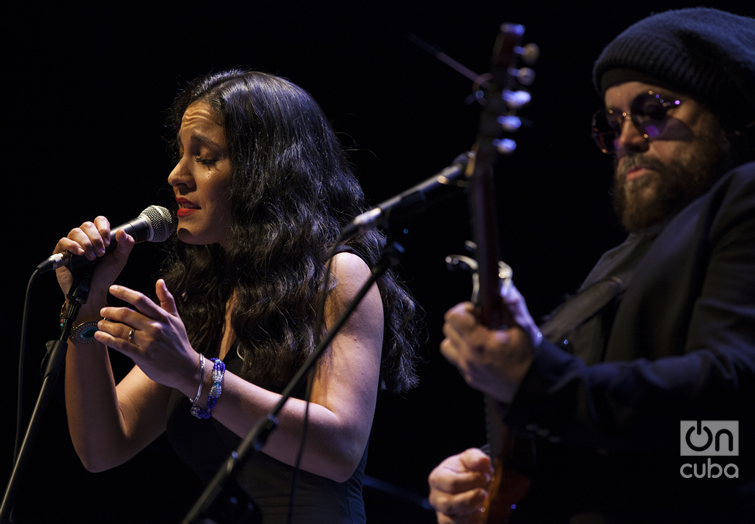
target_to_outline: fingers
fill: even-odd
[[[95,334],[95,338],[101,343],[125,353],[138,349],[138,345],[135,337],[138,330],[127,324],[114,321],[108,318],[98,321],[98,330]]]
[[[486,488],[493,473],[490,457],[478,448],[470,448],[462,453],[449,457],[433,470],[428,479],[431,487],[439,489],[447,493],[459,493],[478,488]]]
[[[514,322],[517,326],[521,327],[528,336],[530,342],[533,348],[538,348],[542,340],[542,335],[535,322],[529,312],[524,297],[512,283],[509,289],[508,295],[504,297],[504,301],[512,316]]]
[[[100,314],[104,317],[100,321],[100,325],[99,329],[121,338],[128,338],[123,336],[123,332],[127,333],[133,328],[143,330],[147,329],[150,320],[140,313],[124,307],[106,307],[101,309]]]
[[[75,255],[84,256],[91,261],[105,254],[113,239],[110,228],[110,224],[106,217],[100,216],[89,222],[85,222],[78,227],[71,230],[67,236],[59,241],[53,253],[68,251]],[[122,254],[127,255],[134,243],[134,239],[122,230],[117,230],[115,237],[118,241],[118,249]]]
[[[455,306],[448,311],[445,316],[446,321],[443,326],[443,331],[445,338],[441,343],[441,352],[452,364],[461,369],[465,367],[465,361],[478,356],[491,332],[479,324],[475,312],[474,306],[469,301]]]
[[[139,333],[142,332],[142,342],[147,344],[154,339],[156,332],[165,319],[165,312],[148,297],[141,293],[122,286],[114,285],[109,288],[112,295],[131,304],[136,307],[136,311],[126,307],[105,307],[100,310],[100,315],[104,318],[98,324],[99,332],[95,335],[99,341],[126,354],[140,348],[138,340]]]
[[[156,291],[160,306],[144,294],[126,287],[117,285],[110,286],[109,291],[113,296],[133,305],[138,311],[123,307],[104,307],[99,311],[102,317],[135,327],[137,329],[145,330],[155,320],[162,321],[166,319],[166,314],[177,315],[177,310],[174,299],[163,279],[159,279],[156,284]]]
[[[469,302],[463,302],[453,307],[446,312],[444,319],[447,323],[451,325],[458,331],[468,331],[473,329],[478,323],[473,304]]]
[[[106,217],[102,216],[97,216],[94,221],[93,224],[96,229],[99,236],[102,240],[105,247],[109,246],[111,239],[110,228],[110,224]]]
[[[429,498],[430,503],[436,510],[439,522],[456,523],[454,524],[481,522],[481,510],[487,497],[487,490],[492,473],[490,460],[480,449],[470,449],[461,454],[449,457],[433,470],[428,479],[431,488]]]
[[[160,307],[171,315],[178,315],[177,309],[173,295],[170,293],[164,280],[163,279],[159,279],[156,284],[156,293],[157,297],[160,302]]]
[[[442,345],[444,344],[448,345],[448,350],[452,350],[453,353],[457,353],[462,347],[468,345],[465,339],[451,324],[447,323],[443,325],[442,331],[446,338],[443,340]]]
[[[197,354],[191,346],[184,326],[179,316],[171,314],[171,310],[175,310],[175,303],[164,282],[160,280],[156,285],[160,306],[141,293],[122,286],[111,286],[110,291],[112,295],[133,305],[134,309],[127,307],[102,307],[100,313],[104,318],[98,324],[99,330],[95,335],[97,340],[130,358],[153,381],[171,387],[179,387],[184,384],[186,376],[195,377],[197,362]]]
[[[136,307],[137,311],[126,307],[105,307],[100,310],[100,314],[103,318],[98,325],[100,335],[97,339],[103,343],[121,351],[127,351],[138,347],[138,343],[130,336],[131,330],[135,329],[134,338],[139,331],[151,333],[156,321],[164,321],[164,311],[150,299],[141,293],[122,286],[112,285],[110,289],[111,295],[130,303]]]
[[[122,229],[118,229],[115,234],[115,238],[117,241],[117,246],[113,253],[114,256],[120,264],[125,266],[129,255],[132,249],[135,244],[135,240]]]
[[[475,507],[469,511],[464,513],[445,513],[439,510],[436,510],[436,515],[438,524],[483,524],[485,515],[483,511],[483,506],[485,498],[484,496],[481,502],[475,502],[468,504]]]
[[[437,513],[436,512],[438,524],[482,524],[484,523],[482,510],[479,511],[473,514],[463,516],[451,517]]]
[[[440,346],[440,351],[445,358],[458,369],[465,381],[472,387],[502,402],[510,402],[529,367],[533,359],[535,345],[532,341],[540,336],[537,328],[525,308],[527,322],[522,322],[526,327],[515,326],[506,330],[490,330],[478,323],[471,304],[465,303],[456,306],[447,312],[443,330],[445,337]]]
[[[450,517],[469,516],[481,511],[487,498],[487,491],[482,488],[475,488],[459,493],[448,493],[438,489],[432,489],[428,498],[430,505],[435,509],[437,513]]]
[[[488,454],[477,448],[471,448],[460,454],[460,460],[462,464],[467,470],[489,474],[487,475],[491,476],[494,474],[491,458]]]
[[[126,287],[117,285],[113,285],[108,289],[113,296],[131,304],[141,313],[149,319],[164,319],[164,312],[157,304],[144,294]],[[136,313],[127,308],[113,308],[107,307],[102,309],[101,313],[103,317],[121,320],[117,315],[128,315],[128,311],[134,314]]]
[[[84,256],[89,260],[93,260],[98,256],[104,255],[105,250],[110,243],[110,226],[108,221],[105,217],[99,216],[92,222],[85,222],[77,228],[72,229],[66,237],[60,240],[54,251],[56,253],[67,251],[75,255]]]

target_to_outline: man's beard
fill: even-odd
[[[723,173],[729,162],[725,146],[726,142],[714,117],[710,115],[711,120],[710,125],[705,125],[703,133],[692,141],[681,156],[665,162],[641,152],[631,152],[625,157],[621,166],[616,166],[613,190],[613,203],[614,209],[626,231],[630,232],[644,229],[662,222],[671,218],[692,201],[706,192]],[[635,166],[643,166],[651,169],[639,178],[627,181],[625,176]]]

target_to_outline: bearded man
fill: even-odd
[[[517,290],[505,298],[517,324],[509,329],[489,330],[479,324],[471,303],[459,304],[447,313],[441,352],[458,368],[470,385],[498,401],[505,422],[512,432],[532,436],[536,453],[526,472],[532,481],[528,493],[511,514],[511,522],[751,522],[755,511],[755,161],[755,20],[704,7],[659,13],[630,26],[606,47],[594,66],[594,82],[606,105],[593,118],[594,139],[603,153],[615,155],[614,207],[629,236],[623,244],[603,255],[578,291],[537,328]],[[492,470],[488,455],[474,448],[444,460],[430,475],[430,500],[442,524],[482,522]]]

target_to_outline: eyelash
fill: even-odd
[[[210,167],[215,165],[217,161],[214,159],[203,158],[197,155],[196,160],[196,161],[206,166]]]
[[[203,165],[209,167],[214,167],[217,163],[217,159],[211,158],[205,158],[199,155],[196,155],[195,160],[199,163]],[[176,163],[180,162],[183,155],[180,151],[175,151],[173,155],[173,161]]]

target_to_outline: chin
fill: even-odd
[[[186,244],[195,245],[199,244],[197,237],[187,230],[188,229],[179,228],[176,234],[180,241]]]

